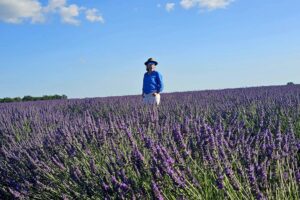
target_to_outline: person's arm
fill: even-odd
[[[158,89],[157,93],[161,93],[163,91],[164,87],[163,78],[161,74],[159,72],[157,78],[158,85]]]

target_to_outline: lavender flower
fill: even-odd
[[[162,195],[160,190],[159,189],[157,185],[154,181],[151,181],[152,185],[152,189],[154,194],[155,199],[160,200],[164,200],[163,195]]]
[[[220,174],[217,179],[216,182],[217,186],[221,191],[224,187],[224,182],[223,184],[224,178],[224,176]]]
[[[145,159],[137,147],[135,146],[132,152],[132,158],[135,165],[140,172],[142,172],[145,164]]]

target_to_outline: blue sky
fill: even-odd
[[[143,75],[145,71],[144,61],[153,56],[159,63],[157,70],[163,74],[165,85],[165,92],[183,91],[285,84],[290,81],[300,84],[300,0],[279,1],[269,0],[176,0],[172,1],[156,0],[141,1],[137,0],[122,1],[118,0],[53,0],[49,1],[39,0],[0,0],[0,97],[12,97],[28,95],[37,96],[56,94],[65,94],[70,98],[94,97],[137,94],[141,93]]]

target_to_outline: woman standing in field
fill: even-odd
[[[149,104],[154,104],[159,105],[160,101],[160,94],[163,90],[163,84],[162,75],[157,71],[155,71],[158,62],[153,59],[154,58],[149,58],[145,63],[147,72],[144,74],[143,83],[143,89],[142,94],[144,103]]]

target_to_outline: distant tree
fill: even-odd
[[[49,98],[49,96],[47,95],[45,95],[41,97],[41,100],[48,100]]]
[[[41,97],[33,97],[28,95],[23,97],[24,98],[17,97],[13,98],[7,97],[1,99],[0,97],[0,103],[13,102],[31,101],[46,100],[64,99],[67,99],[67,96],[65,95],[60,95],[54,94],[56,95],[45,95]]]
[[[22,101],[29,101],[33,100],[33,97],[32,97],[28,95],[29,96],[24,96],[22,99]]]
[[[294,83],[292,82],[288,82],[287,85],[294,85]]]
[[[21,102],[23,100],[19,97],[16,97],[12,99],[14,100],[12,101],[17,102]]]
[[[13,99],[9,98],[10,97],[6,97],[2,99],[2,102],[6,103],[9,102],[13,102]]]
[[[60,99],[60,96],[56,94],[53,96],[52,95],[52,99]]]

